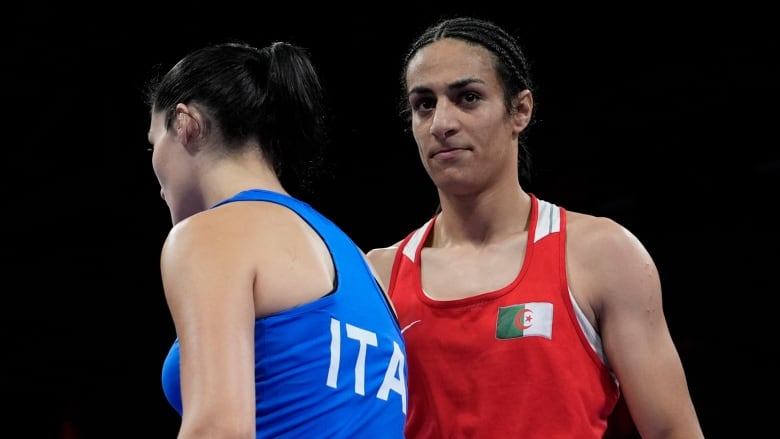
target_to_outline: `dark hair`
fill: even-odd
[[[207,46],[190,52],[161,77],[152,78],[147,85],[146,100],[152,111],[165,113],[166,128],[171,128],[176,104],[181,103],[196,103],[204,109],[221,134],[228,148],[237,148],[243,141],[255,139],[259,142],[264,156],[272,165],[282,184],[293,194],[313,190],[312,180],[321,168],[324,144],[327,140],[323,88],[306,50],[287,42],[275,42],[259,50],[240,40]]]
[[[518,41],[503,28],[487,20],[470,17],[443,18],[437,23],[427,28],[409,47],[404,58],[400,81],[402,94],[399,104],[400,113],[405,120],[410,121],[411,111],[408,100],[408,90],[406,84],[406,72],[410,60],[420,49],[440,39],[448,38],[461,40],[470,44],[482,46],[494,55],[494,67],[500,79],[504,95],[504,103],[508,112],[512,111],[512,99],[520,92],[524,90],[534,91],[528,61]],[[526,130],[522,131],[518,143],[520,153],[518,159],[521,179],[530,180],[530,153],[525,142]],[[531,114],[531,122],[536,111]]]

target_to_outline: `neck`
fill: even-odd
[[[435,223],[434,234],[434,246],[442,246],[469,243],[480,245],[485,245],[504,240],[507,236],[526,231],[531,207],[531,197],[517,184],[509,190],[494,192],[484,192],[476,196],[440,197],[441,207],[441,212]]]
[[[211,206],[216,203],[245,190],[252,189],[262,189],[287,194],[269,163],[259,159],[254,155],[231,158],[224,158],[203,168],[204,170],[201,176],[203,198],[207,206]]]

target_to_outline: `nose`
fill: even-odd
[[[438,99],[431,122],[430,129],[430,133],[439,140],[444,140],[457,132],[458,124],[456,107],[446,99]]]

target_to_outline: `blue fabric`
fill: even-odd
[[[336,287],[332,293],[316,301],[255,321],[255,374],[257,406],[257,437],[366,438],[402,438],[406,409],[406,379],[407,373],[405,347],[400,329],[390,307],[358,247],[337,226],[306,203],[282,194],[261,190],[247,190],[217,204],[213,207],[231,202],[252,200],[278,203],[296,212],[318,232],[330,250],[336,270]],[[170,404],[181,414],[178,341],[174,341],[163,365],[163,390]]]

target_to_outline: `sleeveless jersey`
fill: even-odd
[[[230,202],[251,200],[273,202],[290,208],[316,230],[328,247],[335,266],[336,286],[332,293],[312,302],[269,316],[257,319],[255,323],[256,438],[402,438],[407,404],[405,345],[396,319],[390,306],[359,248],[333,223],[304,202],[278,193],[261,190],[249,190],[218,203],[214,207]],[[179,346],[176,339],[163,363],[162,381],[164,393],[170,404],[182,415]]]
[[[442,301],[432,300],[423,292],[421,280],[421,252],[437,216],[404,238],[398,249],[391,274],[389,292],[396,309],[406,343],[408,365],[409,409],[405,436],[411,439],[432,438],[567,438],[601,438],[606,430],[607,420],[619,398],[619,387],[604,360],[600,340],[570,295],[565,271],[566,210],[531,195],[532,204],[524,262],[515,279],[502,289],[459,300]]]

